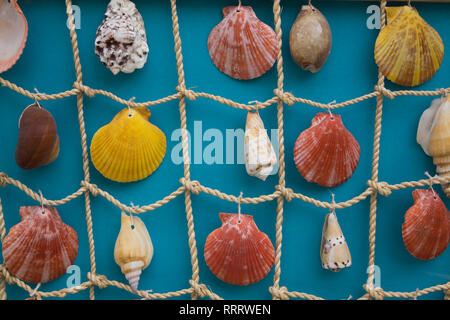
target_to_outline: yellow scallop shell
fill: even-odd
[[[386,7],[387,19],[387,26],[380,32],[375,45],[375,60],[382,74],[394,83],[406,86],[414,86],[419,85],[429,80],[436,73],[440,66],[443,59],[444,51],[443,41],[437,32],[424,20],[420,16],[415,8],[407,6],[400,7]]]
[[[146,107],[137,107],[129,110],[126,108],[119,112],[110,123],[104,126],[97,131],[92,139],[91,148],[91,158],[94,165],[97,170],[108,179],[119,182],[129,182],[141,180],[147,177],[157,169],[161,163],[166,153],[166,138],[163,132],[157,127],[149,122],[150,112]]]

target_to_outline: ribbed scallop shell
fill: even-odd
[[[375,45],[375,60],[381,71],[388,79],[395,83],[406,86],[414,86],[422,84],[432,78],[439,68],[443,59],[444,51],[444,46],[442,40],[437,32],[424,20],[420,16],[415,8],[407,6],[400,7],[386,7],[387,19],[387,26],[380,32]]]
[[[301,133],[296,141],[294,149],[294,159],[297,169],[308,182],[314,182],[322,186],[331,187],[341,184],[350,178],[358,164],[360,156],[360,148],[358,143],[351,133],[345,128],[341,119],[340,115],[324,113],[318,113],[312,121],[311,127]]]
[[[26,44],[28,33],[28,24],[26,19],[16,0],[0,0],[0,73],[4,72],[11,68],[15,64],[22,54]]]
[[[4,239],[2,248],[5,265],[12,274],[22,280],[34,283],[44,283],[55,279],[63,275],[68,267],[73,264],[78,252],[78,239],[76,231],[68,225],[64,224],[55,208],[51,207],[30,206],[30,207],[20,207],[21,222],[11,228],[8,234]]]
[[[144,107],[130,109],[130,111],[126,108],[119,112],[110,123],[104,126],[97,131],[92,140],[91,147],[91,155],[92,161],[97,170],[107,178],[119,182],[128,182],[137,181],[146,178],[158,168],[164,158],[166,151],[166,137],[162,131],[148,121],[150,115],[150,111]]]
[[[228,6],[223,9],[223,19],[211,32],[208,39],[208,47],[209,53],[213,62],[219,70],[231,77],[237,79],[246,80],[256,78],[262,75],[270,69],[274,64],[279,51],[278,42],[275,33],[273,29],[259,20],[250,6]]]
[[[206,240],[204,254],[206,262],[211,271],[220,279],[228,283],[239,285],[248,285],[256,282],[264,278],[270,271],[274,263],[275,252],[272,244],[267,235],[259,230],[254,221],[252,216],[243,214],[219,213],[222,222],[222,226],[210,233]]]
[[[418,189],[413,191],[414,205],[406,212],[402,229],[402,234],[404,243],[410,254],[419,259],[424,260],[429,260],[435,258],[444,252],[447,247],[450,240],[450,214],[445,205],[437,194],[430,190]]]
[[[244,145],[245,153],[245,162],[247,173],[252,176],[255,176],[264,181],[273,172],[275,167],[277,164],[277,156],[268,135],[261,118],[258,112],[252,113],[254,112],[249,111],[247,116]]]

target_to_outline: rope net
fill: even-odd
[[[197,249],[191,199],[191,192],[195,195],[205,193],[230,202],[252,204],[277,200],[275,259],[273,286],[267,288],[274,300],[296,298],[312,300],[324,299],[304,292],[290,291],[284,286],[280,286],[281,267],[283,211],[284,201],[299,199],[319,207],[331,209],[341,209],[349,207],[370,197],[368,280],[363,286],[366,293],[358,299],[413,298],[433,292],[443,291],[446,299],[450,299],[450,282],[411,292],[392,292],[374,286],[377,195],[388,196],[395,190],[420,187],[436,184],[450,183],[450,178],[437,177],[394,184],[378,181],[378,171],[383,103],[384,96],[393,99],[398,96],[438,96],[450,92],[450,88],[439,89],[432,91],[414,91],[410,90],[392,91],[384,88],[384,77],[379,71],[378,80],[373,92],[351,100],[331,105],[296,97],[290,93],[283,91],[284,75],[283,71],[281,13],[280,0],[274,0],[273,7],[275,30],[280,48],[277,59],[277,85],[273,98],[255,105],[243,104],[215,95],[186,89],[184,73],[182,49],[179,27],[176,0],[170,0],[178,80],[177,93],[157,100],[138,103],[123,99],[108,91],[91,88],[83,84],[80,58],[71,0],[65,1],[76,73],[76,80],[71,90],[54,94],[32,93],[0,77],[0,84],[34,100],[53,100],[76,96],[81,139],[84,177],[80,188],[72,194],[60,200],[48,200],[19,181],[0,171],[0,186],[13,185],[31,198],[48,206],[59,206],[84,195],[91,270],[87,274],[87,281],[77,286],[49,292],[38,291],[12,275],[3,264],[0,264],[0,299],[6,300],[6,283],[16,285],[38,298],[55,297],[63,298],[68,294],[73,294],[89,289],[91,299],[95,299],[95,286],[101,289],[111,286],[133,293],[145,299],[165,299],[190,294],[192,299],[207,297],[214,299],[223,299],[200,282]],[[147,107],[178,99],[181,125],[184,169],[184,176],[180,180],[181,186],[164,198],[154,203],[142,206],[128,206],[122,203],[113,196],[90,182],[88,150],[83,107],[84,94],[90,98],[100,94],[131,107]],[[352,105],[371,98],[376,98],[375,128],[372,165],[372,177],[367,183],[367,189],[347,202],[331,203],[316,200],[286,187],[285,176],[284,124],[283,119],[284,103],[290,106],[296,103],[302,103],[325,109],[334,109]],[[241,198],[202,185],[199,181],[191,180],[187,130],[186,99],[195,100],[199,97],[210,99],[237,109],[254,110],[277,104],[279,156],[279,182],[273,194]],[[140,290],[135,293],[129,285],[116,281],[110,280],[96,272],[95,251],[90,200],[90,196],[101,196],[123,211],[138,214],[154,210],[168,203],[184,193],[189,245],[192,268],[192,277],[189,281],[190,287],[173,292],[155,293]],[[0,240],[4,239],[6,232],[0,197]],[[382,30],[385,26],[386,8],[386,0],[380,0]]]

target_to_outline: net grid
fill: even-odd
[[[290,93],[283,91],[284,75],[283,70],[281,16],[280,0],[274,0],[273,7],[275,31],[280,49],[277,58],[277,87],[274,91],[275,96],[267,101],[254,104],[243,104],[215,95],[186,89],[184,74],[182,49],[179,28],[176,0],[170,0],[178,79],[177,93],[157,100],[138,103],[123,99],[108,91],[91,88],[83,84],[80,58],[71,0],[65,0],[76,74],[76,80],[71,90],[54,94],[33,93],[14,84],[0,77],[0,84],[34,100],[56,100],[76,95],[81,138],[84,178],[79,189],[61,200],[48,200],[19,181],[9,177],[6,173],[0,172],[0,186],[13,185],[35,200],[49,206],[59,206],[84,195],[91,270],[87,274],[87,281],[77,286],[49,292],[39,291],[31,287],[11,274],[4,264],[0,264],[0,299],[6,300],[6,283],[17,285],[35,297],[62,297],[89,289],[90,300],[95,299],[95,287],[101,289],[111,286],[133,293],[145,299],[165,299],[190,294],[192,299],[208,297],[217,300],[222,298],[200,282],[196,242],[191,199],[191,192],[195,195],[205,193],[230,202],[252,204],[277,200],[276,236],[274,274],[273,286],[267,288],[274,300],[296,298],[312,300],[322,300],[323,298],[311,294],[289,290],[284,286],[280,286],[282,229],[284,200],[299,199],[319,207],[331,209],[344,209],[370,197],[368,280],[363,286],[366,293],[357,299],[414,298],[433,292],[443,291],[445,300],[450,300],[450,282],[411,292],[392,292],[374,286],[377,198],[378,194],[388,197],[395,190],[450,183],[450,178],[435,177],[416,181],[410,181],[394,184],[378,181],[378,172],[382,114],[384,97],[392,99],[398,96],[436,96],[449,94],[450,88],[439,89],[432,91],[422,91],[406,90],[392,91],[385,88],[383,75],[379,72],[378,79],[373,92],[351,100],[335,104],[325,104],[297,97]],[[106,96],[124,105],[132,107],[147,107],[178,99],[181,125],[184,175],[180,180],[181,186],[164,198],[151,204],[140,206],[128,206],[122,203],[113,196],[90,182],[89,163],[83,108],[84,95],[92,98],[98,94]],[[371,179],[367,181],[367,188],[359,195],[344,202],[335,203],[323,202],[294,191],[286,187],[285,178],[283,119],[284,104],[291,106],[296,103],[302,103],[324,109],[334,109],[352,105],[376,97],[375,127]],[[279,182],[272,194],[255,197],[243,197],[231,195],[202,185],[199,181],[190,179],[190,164],[188,150],[186,99],[195,101],[197,97],[207,98],[237,109],[254,110],[277,104],[279,159]],[[157,293],[140,290],[134,292],[129,285],[108,279],[104,275],[96,274],[95,251],[90,200],[90,196],[101,196],[123,211],[136,214],[147,212],[163,206],[184,193],[185,204],[192,269],[192,277],[189,281],[190,287],[173,292]],[[0,238],[2,242],[6,234],[2,205],[0,197]],[[380,0],[381,18],[381,29],[385,28],[386,8],[387,0]]]

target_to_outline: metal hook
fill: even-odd
[[[331,191],[329,188],[328,190],[330,193],[332,197],[332,203],[331,201],[332,208],[332,212],[335,213],[336,205],[335,198],[335,194],[331,192]]]
[[[132,116],[131,111],[130,103],[134,102],[135,98],[136,97],[132,97],[129,101],[128,99],[127,108],[128,106],[129,117],[130,117]]]
[[[41,191],[42,190],[39,190],[40,200],[40,204],[42,212],[43,215],[45,211],[44,210],[44,202],[43,195]]]
[[[241,205],[243,194],[243,192],[241,191],[239,196],[238,199],[238,223],[242,222],[241,221],[241,216],[240,218],[241,212]]]
[[[332,120],[334,119],[333,115],[331,111],[331,105],[335,104],[336,102],[336,100],[334,100],[326,105],[329,107],[327,108],[330,115],[330,119]]]

